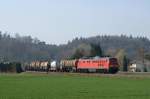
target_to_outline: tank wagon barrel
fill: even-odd
[[[55,72],[60,70],[59,65],[57,61],[52,61],[50,67],[50,71],[55,71]]]
[[[49,69],[50,65],[49,61],[34,61],[30,63],[26,66],[26,70],[33,71],[47,71]]]
[[[72,71],[72,72],[76,70],[77,60],[76,59],[74,60],[61,60],[60,65],[60,66],[63,72],[64,71],[68,72]]]

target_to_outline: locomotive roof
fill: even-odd
[[[87,60],[91,59],[95,60],[102,59],[110,59],[115,57],[92,57],[90,58],[81,58],[78,60]]]

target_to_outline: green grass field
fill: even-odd
[[[1,74],[0,77],[0,99],[150,99],[150,79],[148,78],[144,78],[120,77],[94,77],[90,76],[90,77],[86,76],[82,76],[60,75],[50,75],[42,74],[38,75],[34,74],[28,74],[25,73],[21,74]]]

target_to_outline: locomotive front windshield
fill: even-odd
[[[116,58],[110,58],[110,65],[118,65],[118,62]]]

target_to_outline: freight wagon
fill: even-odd
[[[61,60],[60,65],[60,69],[64,72],[75,72],[76,70],[78,60],[76,59],[72,60]]]
[[[49,64],[51,64],[50,67],[49,71],[50,70],[51,71],[55,71],[55,72],[60,70],[59,65],[57,61],[53,61]]]
[[[27,65],[26,66],[26,70],[29,71],[49,71],[50,66],[50,62],[48,61],[34,61],[32,62]]]

